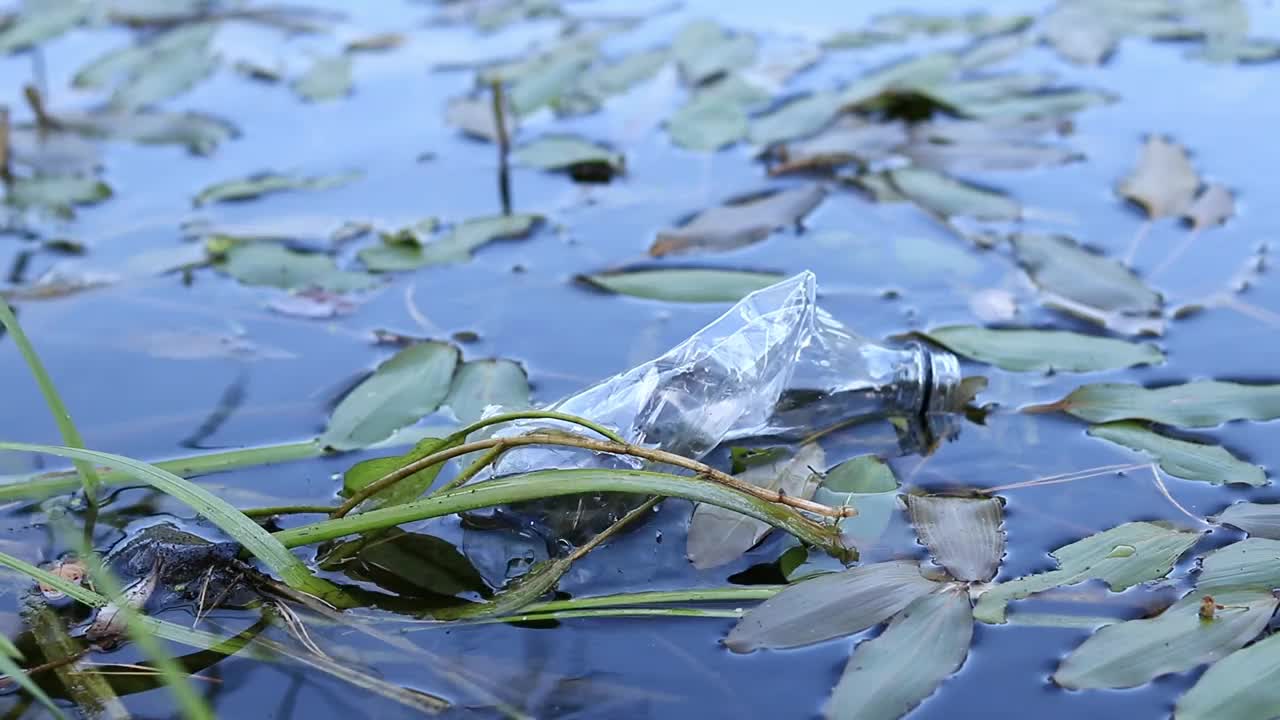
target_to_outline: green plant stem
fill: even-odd
[[[65,444],[75,448],[84,448],[84,442],[47,371],[6,300],[0,296],[0,322],[10,335],[21,353],[41,392],[53,416]],[[96,471],[91,463],[77,459],[74,464],[79,474],[82,485],[89,503],[96,503],[96,494],[101,483]]]
[[[528,613],[540,613],[587,609],[674,603],[705,602],[732,602],[762,600],[769,599],[788,586],[784,585],[762,585],[737,588],[726,588],[680,591],[657,591],[630,593],[533,603],[523,609]]]
[[[560,412],[544,410],[527,410],[499,414],[480,420],[457,431],[451,435],[451,439],[464,439],[479,430],[493,425],[523,419],[541,419],[556,420],[581,426],[591,430],[614,442],[625,443],[625,439],[609,428],[582,417]]]
[[[840,544],[838,530],[809,519],[790,508],[758,498],[703,478],[633,470],[588,469],[545,470],[493,479],[408,503],[276,532],[275,536],[285,547],[296,547],[360,533],[481,508],[549,497],[596,492],[615,492],[674,497],[713,504],[758,519],[843,559],[857,554]]]
[[[468,625],[477,624],[542,622],[578,618],[635,617],[663,617],[670,618],[683,617],[736,619],[742,617],[743,611],[735,609],[720,609],[686,608],[610,608],[571,610],[529,613],[470,619],[454,622],[443,622],[430,624],[421,629],[456,627],[459,623]]]
[[[436,494],[447,492],[463,485],[488,466],[495,462],[505,451],[505,447],[493,447],[455,477],[431,493]]]
[[[271,506],[242,509],[241,512],[248,517],[268,517],[280,515],[299,514],[322,514],[327,515],[333,512],[336,508],[335,506],[305,505],[283,505],[279,506]]]

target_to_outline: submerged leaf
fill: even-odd
[[[799,223],[801,219],[821,203],[826,193],[821,185],[813,184],[732,201],[728,204],[703,211],[679,228],[660,232],[648,253],[654,257],[694,251],[725,251],[760,241],[779,228]]]
[[[1200,665],[1213,662],[1242,647],[1261,632],[1276,609],[1278,601],[1269,591],[1249,590],[1227,591],[1213,594],[1211,600],[1200,591],[1189,594],[1154,618],[1127,621],[1105,626],[1068,655],[1053,675],[1053,680],[1061,686],[1074,689],[1123,688],[1137,687],[1165,674],[1183,672]],[[1224,607],[1215,612],[1211,620],[1201,618],[1202,598]]]
[[[580,280],[596,287],[610,292],[642,298],[680,302],[736,302],[750,293],[774,284],[784,277],[782,273],[719,269],[682,268],[620,270],[581,276]]]
[[[505,359],[487,359],[466,362],[459,367],[448,395],[442,405],[449,407],[460,423],[469,424],[479,420],[490,407],[499,408],[505,412],[529,408],[530,390],[526,372],[517,362]]]
[[[742,653],[764,648],[773,649],[803,646],[860,632],[883,622],[924,596],[937,591],[943,586],[922,576],[917,562],[891,561],[855,567],[841,572],[822,575],[796,583],[746,613],[725,639],[725,643],[732,651]]]
[[[1137,365],[1154,365],[1164,363],[1165,356],[1156,346],[1062,331],[1003,329],[991,329],[974,326],[949,326],[928,331],[924,336],[960,355],[1010,371],[1093,372],[1131,367]]]
[[[943,681],[959,669],[967,657],[973,633],[973,617],[968,594],[963,588],[950,588],[919,598],[894,619],[880,636],[857,645],[824,710],[824,717],[833,720],[897,720],[934,692]]]
[[[1148,522],[1126,523],[1059,548],[1051,553],[1059,569],[1026,576],[992,586],[979,597],[974,614],[979,621],[990,623],[1005,623],[1008,602],[1057,587],[1075,584],[1090,579],[1101,579],[1114,591],[1120,591],[1137,584],[1165,576],[1172,568],[1177,559],[1200,539],[1200,534],[1172,529]]]
[[[1217,515],[1208,518],[1210,522],[1233,526],[1243,531],[1252,537],[1280,540],[1280,504],[1241,502],[1229,506]]]
[[[342,572],[349,577],[373,583],[401,597],[412,598],[452,597],[467,593],[488,593],[488,589],[481,575],[467,559],[452,543],[432,535],[406,532],[396,527],[372,539],[359,538],[335,545],[329,553],[334,559],[320,557],[322,567]]]
[[[302,99],[311,102],[319,102],[336,99],[349,95],[353,85],[351,56],[345,55],[318,58],[304,74],[293,81],[292,88]]]
[[[1033,408],[1038,411],[1062,411],[1093,423],[1103,423],[1118,420],[1146,420],[1166,425],[1197,428],[1210,427],[1237,420],[1269,421],[1280,417],[1280,385],[1251,385],[1219,381],[1197,381],[1189,383],[1150,389],[1134,384],[1107,383],[1091,384],[1080,387],[1058,402]]]
[[[1193,687],[1178,699],[1174,713],[1175,720],[1254,720],[1271,717],[1280,705],[1280,633],[1272,634],[1248,647],[1237,651],[1209,667]]]
[[[196,206],[214,203],[241,201],[253,199],[274,193],[299,190],[318,191],[341,187],[363,177],[363,172],[351,171],[321,176],[307,176],[266,172],[252,175],[211,185],[197,194],[193,201]]]
[[[386,439],[398,430],[414,423],[437,409],[447,396],[459,359],[459,350],[446,342],[423,342],[405,348],[379,366],[374,373],[350,391],[336,407],[325,431],[319,440],[322,445],[337,450],[351,450],[369,446]]]
[[[515,214],[476,218],[456,225],[441,237],[426,243],[384,243],[362,249],[359,253],[360,260],[371,270],[376,272],[406,270],[433,265],[464,262],[470,259],[475,250],[494,241],[520,239],[529,235],[542,221],[541,216],[532,214]]]
[[[915,167],[910,167],[886,172],[888,179],[901,194],[919,206],[942,217],[963,216],[983,220],[1015,220],[1021,217],[1021,206],[1017,201],[1002,193],[959,180],[931,170]]]
[[[921,543],[927,547],[935,562],[945,568],[953,578],[967,582],[989,582],[995,575],[1005,552],[1005,535],[1001,528],[1003,521],[1003,502],[997,498],[977,499],[973,498],[909,495],[904,496],[908,514]]]
[[[1171,438],[1157,433],[1138,423],[1127,421],[1121,421],[1092,426],[1087,434],[1139,451],[1156,460],[1162,470],[1175,477],[1218,484],[1243,484],[1258,486],[1267,485],[1267,477],[1263,468],[1240,460],[1222,447]]]
[[[1087,250],[1069,237],[1019,233],[1011,239],[1018,262],[1036,286],[1049,295],[1049,302],[1056,303],[1065,300],[1067,309],[1079,308],[1097,313],[1097,318],[1111,314],[1153,315],[1159,312],[1163,304],[1161,295],[1143,283],[1132,270],[1114,260]]]
[[[1121,181],[1117,187],[1119,194],[1143,207],[1151,219],[1182,216],[1189,211],[1201,182],[1183,147],[1158,136],[1151,136],[1144,145],[1138,163],[1132,174]]]
[[[295,251],[276,243],[264,242],[235,243],[226,253],[219,266],[225,273],[248,285],[274,287],[291,290],[302,290],[313,288],[334,292],[345,292],[368,289],[379,284],[379,279],[368,274],[339,269],[333,259],[328,255]]]

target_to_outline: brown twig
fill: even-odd
[[[0,180],[7,186],[11,184],[13,180],[10,163],[10,118],[8,106],[0,106]]]
[[[24,95],[36,119],[38,129],[43,132],[59,129],[60,125],[56,119],[47,112],[39,89],[28,83],[23,89]]]
[[[492,102],[494,121],[496,131],[499,157],[499,175],[498,179],[500,198],[504,215],[510,215],[512,206],[511,199],[509,167],[508,163],[509,147],[509,138],[506,126],[505,115],[505,98],[500,78],[492,81]]]
[[[532,433],[527,435],[501,438],[494,438],[466,443],[420,458],[362,488],[332,513],[331,518],[342,518],[367,498],[432,465],[480,450],[495,448],[507,449],[527,445],[552,445],[579,448],[596,452],[631,456],[692,471],[698,476],[763,500],[828,517],[841,518],[856,516],[856,510],[851,507],[836,508],[752,485],[705,464],[670,452],[621,443],[563,434]]]

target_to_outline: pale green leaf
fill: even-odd
[[[997,498],[984,499],[936,496],[908,495],[904,496],[908,514],[920,542],[927,547],[935,562],[945,568],[953,578],[967,582],[989,582],[995,575],[1005,552],[1005,536],[1002,529],[1003,517],[1003,502]]]
[[[1219,446],[1181,440],[1161,435],[1138,423],[1129,421],[1119,421],[1094,426],[1089,429],[1089,434],[1143,453],[1157,462],[1162,470],[1175,477],[1218,484],[1241,484],[1260,486],[1268,483],[1264,468],[1240,460],[1225,449]]]
[[[555,170],[568,169],[581,165],[599,165],[609,169],[611,174],[621,172],[624,166],[624,159],[621,154],[603,145],[573,135],[545,135],[512,150],[511,158],[517,163],[546,170]]]
[[[797,225],[803,218],[820,204],[826,195],[825,189],[816,183],[778,191],[753,195],[702,211],[678,228],[661,231],[648,251],[654,257],[698,251],[726,251],[761,241],[780,228]]]
[[[417,460],[447,448],[445,440],[438,438],[425,438],[417,443],[410,451],[402,455],[374,458],[357,463],[348,469],[343,475],[343,496],[349,497],[381,478]],[[402,504],[416,499],[432,485],[443,467],[444,463],[437,463],[403,479],[391,486],[369,497],[359,508],[363,511]]]
[[[1232,589],[1251,589],[1268,591],[1280,587],[1280,541],[1257,537],[1251,537],[1207,553],[1201,560],[1199,574],[1196,580],[1196,589],[1205,592],[1215,592]]]
[[[517,362],[504,359],[487,359],[466,362],[459,367],[448,395],[442,405],[449,407],[460,423],[469,424],[479,420],[489,407],[500,408],[503,413],[529,408],[530,390],[526,372]]]
[[[1013,236],[1012,242],[1016,258],[1036,286],[1049,295],[1050,301],[1062,300],[1095,311],[1100,314],[1123,313],[1138,315],[1152,315],[1159,312],[1163,303],[1161,295],[1149,287],[1129,268],[1115,260],[1087,250],[1068,237],[1024,233]]]
[[[293,290],[320,289],[338,293],[369,289],[380,284],[380,280],[370,274],[339,269],[332,257],[324,254],[295,251],[273,242],[239,242],[232,245],[218,265],[221,270],[246,285],[274,287]]]
[[[1218,514],[1209,518],[1210,521],[1238,528],[1252,537],[1280,540],[1280,504],[1243,502],[1230,505]]]
[[[63,176],[38,176],[18,178],[7,187],[5,198],[9,205],[22,209],[38,209],[66,219],[74,217],[74,207],[97,204],[113,196],[111,188],[105,183],[92,176],[67,175]]]
[[[1106,383],[1084,385],[1056,403],[1035,408],[1039,411],[1062,411],[1093,423],[1100,423],[1129,419],[1145,420],[1177,427],[1211,427],[1237,420],[1269,421],[1280,417],[1280,385],[1252,385],[1220,381],[1196,381],[1187,383],[1151,389],[1134,384]]]
[[[1015,220],[1021,216],[1021,205],[1015,200],[1000,192],[972,184],[925,168],[909,167],[887,172],[886,177],[899,192],[914,203],[935,214],[944,217],[961,216],[984,220]]]
[[[971,359],[1015,372],[1036,371],[1071,372],[1093,372],[1125,368],[1137,365],[1156,365],[1164,362],[1164,354],[1155,346],[1064,331],[1007,329],[991,329],[975,326],[949,326],[928,331],[924,336],[952,351]]]
[[[341,98],[350,94],[353,86],[352,70],[353,62],[350,56],[344,54],[334,56],[317,58],[305,73],[293,81],[292,88],[302,99],[311,102],[321,102]]]
[[[750,293],[774,284],[785,277],[782,273],[692,268],[619,270],[580,277],[585,283],[610,292],[642,298],[678,302],[714,302],[719,303],[736,302]]]
[[[1273,717],[1280,706],[1280,634],[1272,634],[1252,645],[1236,652],[1209,667],[1193,687],[1178,700],[1174,712],[1174,720],[1260,720]]]
[[[319,191],[342,187],[363,177],[360,170],[319,176],[308,176],[265,172],[218,183],[205,188],[196,195],[193,202],[197,206],[213,203],[241,201],[248,200],[275,193],[300,190]]]
[[[821,130],[834,121],[841,108],[841,100],[839,94],[832,92],[818,92],[791,101],[771,112],[751,121],[748,136],[751,142],[760,145],[770,145],[781,142],[807,137]]]
[[[471,219],[455,226],[439,238],[419,244],[409,243],[383,243],[363,249],[358,254],[362,262],[371,270],[377,272],[414,269],[431,265],[465,262],[471,257],[473,251],[489,243],[499,240],[519,239],[528,236],[542,221],[542,216],[531,214],[512,214]]]
[[[754,36],[748,33],[730,33],[711,20],[695,20],[684,26],[676,36],[672,50],[687,83],[694,86],[699,85],[719,75],[752,66],[757,50],[757,42]]]

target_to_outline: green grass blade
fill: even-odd
[[[149,464],[114,454],[74,448],[24,443],[0,442],[0,450],[43,453],[107,465],[130,473],[137,479],[188,505],[238,542],[253,556],[262,562],[292,588],[321,598],[336,605],[347,605],[354,602],[334,584],[313,575],[309,569],[282,544],[263,528],[228,503],[207,490],[173,474]]]
[[[70,662],[57,664],[53,671],[66,691],[67,695],[79,708],[83,717],[93,720],[100,718],[126,718],[130,716],[109,682],[94,666],[79,662],[79,656],[83,654],[83,648],[68,635],[62,618],[41,601],[28,606],[25,616],[31,630],[33,639],[46,660],[53,662],[66,660]]]
[[[29,339],[26,335],[7,301],[0,297],[0,322],[8,332],[24,358],[53,416],[65,444],[77,448],[84,448],[84,443],[52,381]],[[95,499],[100,482],[97,474],[91,463],[77,459],[74,463],[79,473],[85,492],[91,502]]]
[[[48,710],[51,716],[59,720],[68,720],[61,710],[53,701],[27,674],[16,662],[24,659],[20,651],[7,636],[0,635],[0,670]]]

